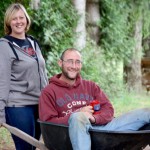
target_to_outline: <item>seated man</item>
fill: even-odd
[[[104,93],[97,84],[91,81],[84,80],[80,75],[80,73],[82,66],[82,58],[80,52],[73,48],[65,50],[62,54],[58,63],[62,71],[62,73],[56,75],[50,79],[49,84],[42,92],[40,97],[39,104],[40,121],[46,121],[59,124],[64,124],[69,126],[69,134],[73,149],[74,150],[91,150],[91,141],[89,132],[89,129],[106,130],[122,131],[127,130],[137,130],[146,124],[150,123],[150,108],[145,108],[132,111],[122,115],[121,117],[114,118],[114,110],[112,105]],[[94,100],[98,100],[100,103],[100,109],[95,113],[92,106],[90,105]]]

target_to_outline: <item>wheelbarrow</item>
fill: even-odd
[[[91,150],[141,150],[149,144],[150,144],[150,124],[148,124],[140,129],[139,131],[116,131],[103,131],[91,130],[89,131],[91,136],[92,145]],[[70,140],[68,131],[68,127],[64,125],[60,125],[47,122],[38,121],[40,124],[42,134],[44,142],[44,143],[41,142],[37,140],[20,130],[5,123],[1,124],[6,128],[13,134],[19,137],[34,146],[40,149],[41,150],[73,150]]]
[[[141,150],[149,144],[150,144],[150,124],[143,126],[140,130],[136,131],[103,131],[91,130],[89,131],[91,136],[91,150]],[[53,124],[53,123],[39,121],[41,129],[44,142],[46,146],[49,150],[73,150],[71,143],[69,138],[68,127],[64,125]]]

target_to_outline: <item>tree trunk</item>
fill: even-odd
[[[99,0],[87,0],[87,9],[86,7],[87,11],[87,27],[88,27],[87,29],[91,39],[97,43],[98,44],[100,36],[99,26],[98,28],[97,24],[100,19],[99,4]]]
[[[79,49],[83,49],[85,47],[86,43],[86,35],[85,20],[85,13],[86,9],[85,11],[86,4],[86,0],[72,0],[72,2],[75,8],[76,9],[79,16],[79,18],[77,26],[75,30],[76,36],[76,38],[74,42],[74,47]]]
[[[137,21],[135,25],[135,29],[134,38],[136,43],[135,45],[135,49],[134,49],[132,57],[131,62],[126,68],[127,80],[127,84],[129,91],[134,90],[136,92],[140,92],[142,88],[141,75],[141,65],[142,49],[142,19],[141,19],[137,20]]]
[[[31,8],[37,10],[38,9],[40,4],[40,0],[31,0]]]

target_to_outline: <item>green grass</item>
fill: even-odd
[[[121,115],[121,114],[131,110],[145,107],[149,107],[150,109],[150,93],[146,94],[142,94],[140,95],[134,94],[135,95],[131,94],[127,94],[122,96],[123,97],[117,98],[113,100],[112,101],[115,111],[115,116],[117,116]]]
[[[2,127],[0,129],[0,150],[14,150],[15,149],[14,146],[10,133],[6,128]]]

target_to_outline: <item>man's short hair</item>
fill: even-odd
[[[64,58],[65,53],[68,51],[76,51],[80,53],[80,51],[74,48],[67,48],[67,49],[63,51],[60,57],[61,60],[65,59]]]

